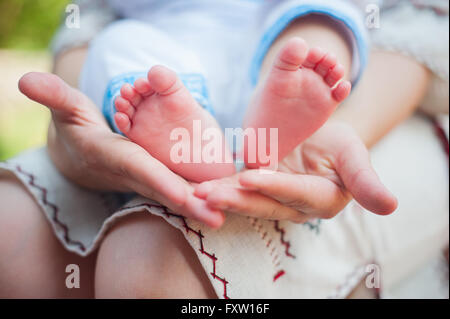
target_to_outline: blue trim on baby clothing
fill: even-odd
[[[116,112],[114,101],[120,94],[120,90],[123,85],[127,83],[133,85],[138,78],[147,78],[147,72],[130,72],[128,73],[121,74],[111,79],[108,84],[103,99],[102,112],[110,126],[115,132],[120,133],[121,132],[116,125],[114,119],[114,115]],[[200,105],[214,116],[215,113],[212,107],[208,91],[206,84],[206,80],[203,75],[192,73],[177,74],[180,79]]]
[[[303,5],[291,8],[285,13],[266,31],[261,40],[255,55],[252,61],[250,69],[250,77],[252,85],[256,86],[263,61],[272,44],[281,32],[295,19],[299,17],[314,13],[327,15],[345,24],[352,32],[355,38],[360,58],[360,69],[356,78],[352,79],[354,85],[358,82],[368,62],[368,45],[366,39],[354,19],[342,12],[333,12],[331,8],[319,5]]]

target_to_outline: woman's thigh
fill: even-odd
[[[183,236],[180,231],[171,226],[160,217],[151,214],[147,212],[139,212],[125,217],[108,233],[101,246],[98,253],[95,282],[96,286],[96,297],[101,298],[217,298],[212,286],[195,253]]]
[[[88,298],[93,296],[93,278],[95,263],[95,256],[84,258],[66,251],[57,239],[39,206],[28,192],[12,174],[0,172],[0,298]],[[80,272],[80,288],[67,289],[66,284],[66,278],[71,274],[65,272],[68,264],[75,264],[79,266]]]

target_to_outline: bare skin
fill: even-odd
[[[76,183],[96,189],[113,190],[133,190],[162,202],[170,207],[178,207],[172,193],[158,186],[157,178],[170,178],[175,188],[179,186],[186,189],[186,185],[163,169],[165,176],[150,176],[148,172],[156,172],[155,167],[161,167],[149,157],[142,157],[138,164],[120,155],[116,146],[123,146],[127,145],[113,133],[104,129],[90,129],[83,134],[90,122],[103,127],[107,126],[93,105],[87,105],[75,115],[79,120],[67,125],[64,117],[54,111],[49,133],[49,150],[56,165],[62,172]],[[378,83],[377,90],[379,96],[387,89],[386,100],[395,101],[395,107],[386,107],[377,104],[377,118],[392,119],[388,128],[374,125],[377,121],[373,114],[360,112],[355,115],[351,111],[342,113],[340,120],[354,127],[365,143],[369,145],[380,138],[416,107],[420,101],[420,96],[406,96],[411,90],[398,90],[394,93],[381,84],[388,77],[400,84],[406,77],[392,66],[411,67],[407,78],[416,80],[413,84],[419,89],[427,85],[428,73],[419,64],[405,57],[375,53],[372,58],[366,77],[372,80],[362,82],[357,91],[368,92],[372,89],[367,83]],[[11,206],[15,210],[0,209],[0,218],[4,217],[19,224],[26,225],[30,218],[25,216],[40,216],[43,226],[39,231],[32,235],[28,234],[27,227],[23,230],[16,228],[18,237],[32,236],[30,253],[25,255],[22,250],[9,250],[0,245],[0,260],[5,260],[2,256],[20,254],[22,259],[32,261],[36,256],[32,252],[46,251],[49,255],[49,269],[60,269],[73,261],[70,256],[64,255],[63,248],[51,250],[47,247],[58,247],[59,243],[48,225],[42,218],[42,214],[30,195],[21,187],[15,178],[0,176],[0,197],[11,199]],[[332,30],[321,25],[316,33],[313,26],[301,22],[297,25],[300,29],[289,28],[286,32],[289,36],[282,35],[273,46],[273,54],[269,52],[265,64],[269,70],[273,60],[269,58],[279,52],[278,43],[283,43],[293,36],[301,36],[313,46],[320,46],[328,51],[334,51],[347,71],[351,63],[344,62],[351,57],[343,39]],[[164,240],[164,236],[169,236],[175,246],[180,247],[186,243],[177,230],[172,227],[156,234],[142,229],[137,232],[133,222],[126,223],[121,231],[120,224],[109,234],[114,237],[117,230],[123,239],[116,252],[121,255],[130,250],[134,255],[128,258],[140,258],[140,251],[132,249],[135,242],[145,238],[150,241]],[[38,278],[19,278],[12,284],[7,284],[10,277],[3,276],[3,268],[11,265],[9,261],[7,265],[1,264],[0,281],[0,297],[25,296],[25,292],[19,289],[13,294],[10,287],[30,287]],[[259,203],[266,201],[274,201],[273,194],[265,194],[250,192],[251,196],[234,199],[235,206],[248,207],[249,203],[258,208],[252,211],[252,215],[264,217],[267,213]],[[52,291],[53,296],[66,297],[66,290],[51,289],[58,283],[53,274],[44,276],[40,275],[41,287],[49,287],[35,292],[35,297],[43,297],[43,291]],[[96,162],[103,166],[102,170],[86,164],[93,148],[81,148],[85,141],[103,139],[110,141],[96,151]],[[106,296],[102,291],[102,278],[94,279],[94,268],[95,254],[86,263],[91,265],[83,272],[88,282],[97,284],[97,296]],[[98,259],[97,273],[113,273],[117,270],[105,268],[111,258],[111,248],[104,246],[101,259]],[[188,272],[201,282],[209,281],[201,268],[196,268],[197,257],[191,252],[187,267],[193,267]],[[64,68],[73,80],[79,70],[70,58],[61,60],[59,70]],[[126,297],[136,296],[136,292],[117,287],[116,291],[111,291],[110,295]],[[345,106],[346,110],[358,109],[365,106],[359,101],[353,104],[351,99]],[[153,264],[158,258],[148,259],[146,255],[141,257],[155,270],[162,266],[157,263]],[[159,274],[155,273],[153,278],[144,277],[152,274],[148,272],[139,275],[154,283],[160,282]],[[10,241],[10,232],[0,231],[0,242]],[[200,296],[203,292],[209,296],[211,289],[201,287],[195,292],[195,296]],[[155,296],[155,291],[150,290],[138,292],[140,296]],[[359,121],[373,124],[364,129],[355,125]],[[84,298],[94,296],[94,288],[82,294]],[[130,154],[141,154],[136,148],[126,147]],[[104,245],[114,244],[115,238],[108,239],[109,235],[105,238]],[[27,267],[15,269],[21,273],[29,271]],[[135,165],[146,168],[142,179],[142,173]],[[176,282],[163,283],[176,289]],[[178,274],[172,276],[183,276],[186,272],[186,268]],[[174,297],[174,290],[168,289],[167,294]],[[292,216],[298,219],[298,212],[291,211]],[[386,67],[379,72],[381,64]],[[74,54],[78,59],[83,54]],[[64,260],[59,265],[55,260]],[[17,202],[25,204],[18,207]],[[302,192],[306,197],[309,192]],[[27,224],[33,227],[37,224]],[[291,185],[295,188],[296,182]],[[82,120],[88,118],[89,122]],[[74,160],[73,154],[77,154]]]
[[[344,109],[352,108],[341,116],[333,116],[331,121],[300,145],[279,164],[279,173],[261,176],[254,172],[245,172],[223,180],[203,183],[196,188],[196,195],[208,201],[210,207],[225,209],[235,213],[247,215],[250,210],[253,215],[293,220],[300,222],[313,218],[332,218],[353,198],[370,211],[380,214],[388,214],[393,212],[397,206],[396,199],[381,183],[371,167],[368,151],[357,134],[362,132],[356,131],[351,124],[356,123],[357,119],[350,123],[344,119],[355,119],[350,113],[362,102],[360,98]],[[260,76],[260,83],[264,83],[269,76],[273,65],[277,63],[277,54],[293,37],[300,36],[317,46],[334,50],[342,63],[344,78],[348,79],[351,67],[351,53],[345,37],[337,31],[332,22],[317,16],[311,16],[296,21],[279,36],[269,51],[264,61]],[[420,95],[414,96],[415,100],[408,96],[406,86],[403,98],[410,109],[409,101],[419,101]],[[383,136],[388,130],[379,132],[381,128],[371,125],[373,136]],[[395,110],[397,114],[405,111],[401,107],[398,111],[391,104],[391,111],[382,107],[386,114]],[[359,90],[371,91],[368,83]],[[358,112],[360,117],[369,118],[366,113]],[[375,64],[374,69],[367,77],[377,73]],[[350,158],[344,159],[346,153],[352,154]],[[284,197],[280,197],[281,190],[285,190]],[[373,122],[379,118],[370,117]],[[377,100],[370,96],[372,103]],[[370,84],[380,79],[376,77]],[[423,85],[420,79],[417,85]],[[342,70],[338,73],[342,78]],[[371,104],[372,108],[376,109],[375,105]],[[396,114],[393,118],[399,120]],[[288,179],[292,183],[285,183]],[[397,80],[402,75],[397,75]]]
[[[219,227],[223,222],[224,218],[222,212],[209,209],[204,202],[192,195],[192,186],[146,152],[143,148],[120,135],[112,133],[101,114],[92,102],[83,94],[77,90],[70,87],[56,75],[32,72],[23,76],[19,82],[19,88],[23,94],[35,101],[49,107],[52,112],[54,129],[59,133],[58,138],[49,138],[49,152],[57,167],[70,178],[78,176],[79,172],[87,170],[91,173],[78,182],[83,186],[96,189],[105,189],[124,191],[134,191],[146,197],[154,199],[164,204],[172,210],[185,216],[200,220],[212,227]],[[146,184],[152,185],[150,189],[142,186]],[[67,150],[67,143],[73,148]],[[63,152],[53,152],[58,149]],[[97,143],[100,139],[104,143]],[[77,163],[73,167],[69,165]]]
[[[89,132],[98,136],[104,129],[103,138],[107,139],[110,131],[90,101],[79,92],[69,87],[56,76],[49,74],[28,74],[28,81],[25,77],[25,82],[21,82],[20,86],[23,92],[49,106],[53,112],[54,117],[61,121],[56,125],[62,125],[62,130],[66,133],[70,132],[71,142],[76,141],[77,147],[86,147],[87,145],[81,145],[84,137],[89,137]],[[209,209],[204,201],[199,199],[193,195],[193,188],[187,182],[180,178],[151,157],[148,157],[149,163],[156,165],[152,167],[147,166],[147,168],[143,167],[143,171],[139,172],[132,172],[142,180],[155,178],[155,182],[159,179],[164,180],[161,174],[165,173],[165,168],[169,174],[169,178],[174,178],[175,184],[181,182],[188,187],[188,198],[184,202],[184,197],[180,197],[183,201],[179,202],[173,188],[166,190],[172,194],[172,201],[166,200],[169,205],[173,205],[173,211],[177,212],[184,211],[185,216],[189,215],[189,210],[196,214],[206,213],[206,217],[205,223],[209,223],[213,228],[223,223],[223,214],[219,211]],[[143,160],[143,164],[149,155],[135,144],[116,134],[111,133],[109,147],[117,146],[121,150],[133,155],[133,161]],[[195,280],[199,279],[200,274],[207,278],[199,264],[197,258],[194,254],[190,254],[190,258],[187,262],[189,267],[192,267],[192,273],[196,275]],[[179,231],[165,224],[165,228],[171,231],[172,238],[176,239],[173,243],[187,245],[186,241],[180,236]],[[50,227],[46,224],[47,228],[41,227],[42,234],[38,233],[39,237],[45,236],[59,245]],[[91,288],[95,280],[94,271],[94,267],[89,267],[89,271],[84,272],[85,277],[88,281]],[[24,214],[34,214],[39,217],[43,218],[42,212],[36,205],[32,209],[24,207]],[[129,236],[125,236],[129,240],[123,241],[134,246],[135,238],[137,234],[132,226],[129,230]],[[130,175],[122,175],[122,178],[113,173],[109,178],[123,179],[121,183],[121,185],[126,187],[127,183],[131,181]],[[112,159],[106,153],[105,158],[110,164],[119,174],[123,174],[121,166],[115,166],[121,162],[111,162]],[[33,251],[47,251],[47,245],[39,245],[40,241],[35,239],[33,242]],[[53,272],[42,278],[42,280],[51,282],[60,285],[59,281]],[[65,268],[70,261],[69,258],[63,257],[67,255],[60,255]],[[12,212],[2,210],[0,215],[8,219]],[[29,201],[34,202],[34,199],[22,189],[21,195],[27,197]],[[82,296],[89,297],[96,295],[92,288]],[[41,90],[43,85],[50,84],[53,90]],[[65,289],[54,296],[65,297]],[[12,182],[17,188],[20,185],[15,178],[12,178]],[[96,253],[87,259],[95,261]],[[50,264],[52,260],[57,260],[56,256],[47,259]],[[144,218],[149,220],[153,217],[147,213]],[[157,193],[152,193],[149,197],[154,199]],[[24,278],[24,284],[33,284]],[[10,193],[7,187],[2,194]],[[10,296],[9,291],[4,291],[5,296]],[[131,247],[126,246],[126,251],[132,251]],[[9,232],[5,231],[3,236],[9,236]],[[109,297],[99,292],[98,296]],[[102,265],[107,265],[111,263],[103,261]],[[145,158],[139,157],[140,151]],[[115,159],[119,161],[124,159],[120,157]],[[100,262],[102,257],[98,257],[97,262]],[[111,256],[111,254],[103,254],[102,256]],[[97,171],[104,174],[107,171]],[[128,182],[123,180],[127,178],[130,178]],[[23,236],[29,236],[24,231]],[[95,287],[101,289],[101,284]],[[85,163],[84,165],[90,166],[90,163]],[[192,218],[199,219],[199,218],[192,215]],[[39,82],[39,87],[34,85]],[[4,182],[0,180],[0,186]],[[144,257],[140,253],[138,257]],[[159,220],[159,224],[164,223]],[[124,226],[124,230],[129,228]],[[151,236],[152,232],[147,234]],[[183,192],[179,193],[184,196]],[[62,246],[58,246],[63,250]],[[57,251],[54,253],[62,253]],[[54,265],[55,267],[62,265]],[[17,271],[25,271],[23,269]],[[118,295],[111,291],[114,295]],[[165,297],[170,297],[170,294]]]
[[[147,79],[142,78],[135,81],[134,86],[124,85],[121,89],[121,96],[116,99],[115,104],[118,111],[115,115],[115,121],[119,129],[132,141],[141,146],[157,159],[173,171],[189,181],[200,182],[226,177],[235,174],[235,168],[232,162],[232,157],[231,153],[224,143],[225,139],[217,122],[208,111],[204,110],[192,96],[188,90],[174,72],[163,66],[155,66],[148,73]],[[222,154],[217,162],[208,163],[203,160],[203,156],[195,163],[193,154],[198,153],[202,154],[202,150],[208,146]],[[219,140],[208,141],[204,140],[195,142],[196,135],[194,131],[195,122],[199,123],[201,130],[199,134],[204,134],[209,130],[213,130],[219,134]],[[189,157],[179,163],[176,157],[172,154],[174,149],[188,149]],[[189,138],[185,140],[178,138],[174,139],[173,133],[181,129],[187,133]]]
[[[62,52],[55,57],[53,62],[53,68],[52,72],[60,77],[68,84],[73,87],[78,87],[79,79],[80,72],[84,63],[87,53],[88,47],[86,44],[85,46],[77,47]]]
[[[244,120],[244,129],[262,129],[278,128],[278,160],[282,160],[287,155],[298,145],[320,128],[331,115],[339,103],[346,99],[351,89],[351,84],[347,81],[340,82],[344,75],[345,69],[337,60],[335,56],[318,48],[309,49],[307,44],[302,38],[294,37],[286,42],[275,59],[269,72],[259,84],[256,89]],[[246,143],[244,158],[248,168],[258,168],[262,166],[268,166],[274,163],[263,165],[258,157],[250,151],[251,147]],[[265,151],[267,153],[271,152],[268,142]],[[259,136],[255,145],[259,146]],[[251,151],[258,153],[256,148]],[[251,161],[252,157],[258,160]]]
[[[144,212],[132,214],[119,223],[110,231],[100,247],[97,260],[95,283],[96,290],[95,294],[96,298],[178,298],[182,299],[203,298],[217,298],[208,278],[209,274],[205,272],[193,250],[181,233],[159,217]]]
[[[92,298],[94,294],[93,276],[96,259],[96,252],[86,258],[83,258],[66,250],[56,238],[53,231],[37,203],[20,182],[9,173],[0,173],[0,197],[2,201],[2,206],[0,212],[0,298]],[[65,271],[68,264],[77,264],[80,268],[81,278],[80,289],[68,289],[64,283],[67,275]]]
[[[412,58],[389,52],[376,51],[371,53],[370,62],[364,75],[352,94],[333,115],[332,119],[344,122],[354,128],[360,138],[369,149],[373,146],[395,127],[415,112],[427,91],[431,76],[430,71]]]
[[[262,174],[257,170],[250,170],[239,173],[230,178],[203,183],[197,186],[195,194],[208,202],[211,208],[223,210],[234,213],[275,220],[285,219],[300,223],[316,218],[329,219],[335,217],[347,204],[353,198],[368,210],[376,214],[385,215],[392,213],[397,208],[397,200],[384,186],[371,166],[368,151],[353,129],[348,125],[338,122],[329,122],[301,144],[279,164],[278,171],[270,174]]]
[[[312,48],[319,48],[324,52],[331,52],[339,63],[344,67],[344,79],[349,80],[350,76],[352,57],[351,51],[349,49],[349,45],[344,35],[339,31],[340,29],[336,23],[329,19],[316,15],[310,15],[293,21],[279,36],[274,42],[268,52],[263,62],[260,72],[260,82],[268,75],[277,56],[280,51],[292,37],[300,37]]]

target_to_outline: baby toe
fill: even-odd
[[[151,68],[148,74],[148,81],[152,89],[157,93],[166,95],[174,93],[182,87],[181,81],[178,78],[175,72],[163,66],[158,65]]]
[[[336,88],[332,91],[332,95],[335,100],[339,103],[345,100],[349,95],[352,87],[350,82],[348,81],[342,81],[342,82],[338,84]]]
[[[115,102],[115,106],[117,111],[125,114],[129,117],[132,118],[134,114],[135,110],[134,108],[129,101],[120,96],[116,98]]]
[[[130,119],[127,115],[127,114],[121,112],[117,112],[114,116],[115,123],[122,133],[126,134],[130,131],[131,127],[131,123]]]
[[[143,96],[144,97],[150,96],[150,95],[154,93],[154,92],[151,88],[150,84],[147,79],[141,78],[140,78],[135,81],[134,86],[137,92]]]
[[[315,69],[318,63],[325,57],[325,53],[323,49],[316,47],[311,49],[310,49],[306,58],[306,59],[303,64],[304,67],[312,69]]]
[[[333,68],[331,69],[325,77],[325,81],[330,87],[334,87],[344,76],[345,72],[343,65],[339,64],[338,64]]]
[[[120,91],[122,97],[130,102],[135,107],[139,105],[142,100],[142,96],[137,92],[133,86],[129,84],[124,84],[126,85],[123,85]]]
[[[328,74],[329,70],[335,67],[337,63],[337,59],[335,55],[333,54],[328,54],[316,65],[315,70],[320,76],[324,77]]]
[[[297,37],[294,37],[289,40],[280,52],[276,61],[275,66],[281,69],[290,70],[295,71],[302,65],[306,58],[308,53],[308,46],[306,42],[302,39]]]

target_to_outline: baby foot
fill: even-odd
[[[325,123],[335,109],[350,93],[351,85],[348,81],[338,82],[344,77],[344,67],[338,63],[336,57],[317,48],[309,50],[305,41],[299,38],[291,38],[280,52],[267,76],[257,88],[251,102],[244,121],[244,128],[265,128],[267,133],[272,128],[278,128],[278,161],[280,161],[302,142],[310,136]],[[244,157],[247,167],[256,168],[269,165],[258,160],[258,156],[251,155],[255,150],[248,142],[244,146]],[[266,154],[270,154],[270,147],[266,142]],[[256,157],[256,163],[248,160]]]
[[[149,71],[147,79],[137,79],[133,86],[126,84],[121,89],[121,96],[115,100],[116,111],[115,120],[118,127],[128,138],[142,147],[173,171],[190,181],[199,182],[220,178],[231,175],[235,172],[234,165],[226,160],[225,156],[220,156],[220,154],[231,156],[225,144],[225,140],[215,119],[199,105],[174,72],[162,66],[155,66]],[[212,141],[204,141],[203,134],[208,128],[220,133],[220,138]],[[204,151],[205,147],[219,155],[219,160],[213,162],[204,158]],[[188,133],[182,136],[175,132]]]

